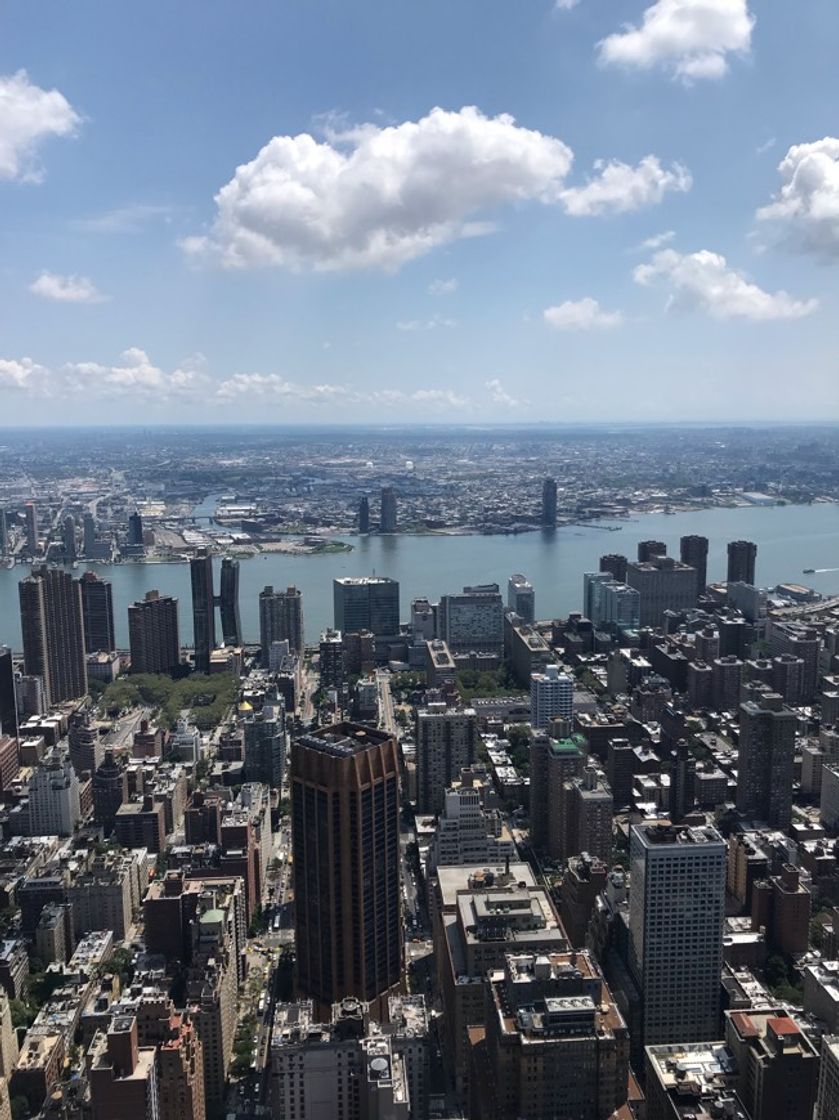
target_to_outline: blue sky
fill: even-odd
[[[0,17],[0,423],[317,422],[839,419],[836,359],[836,265],[839,258],[839,151],[835,59],[839,14],[835,0],[531,0],[181,1],[138,5],[7,0]]]

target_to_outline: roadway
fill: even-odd
[[[397,735],[398,731],[390,683],[390,672],[386,669],[377,669],[376,673],[379,701],[379,709],[380,721],[384,729],[393,735]]]

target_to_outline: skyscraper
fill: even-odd
[[[742,582],[753,586],[755,582],[755,576],[757,545],[752,542],[744,540],[728,542],[727,551],[728,555],[727,578],[728,583]]]
[[[358,533],[363,534],[368,533],[370,528],[370,519],[369,498],[365,495],[360,498],[358,509]]]
[[[0,507],[0,557],[6,556],[9,551],[9,542],[7,514],[5,508]]]
[[[193,624],[194,668],[197,673],[209,673],[211,655],[215,647],[215,601],[213,583],[213,566],[212,555],[205,549],[201,549],[190,561]]]
[[[610,572],[616,581],[621,582],[625,582],[628,562],[626,556],[618,554],[607,554],[600,557],[599,564],[599,570],[602,572]]]
[[[91,558],[97,555],[96,524],[94,515],[90,512],[86,512],[83,516],[83,547],[84,553],[87,558]]]
[[[144,542],[142,518],[139,512],[135,511],[128,516],[128,525],[127,542],[129,546],[142,547]]]
[[[224,645],[237,647],[242,645],[242,634],[239,605],[239,561],[229,558],[223,558],[221,567],[219,600],[222,634]]]
[[[697,597],[704,594],[707,584],[707,561],[709,546],[708,538],[696,535],[687,535],[680,538],[680,556],[681,562],[695,569],[697,573]]]
[[[657,626],[661,624],[664,612],[668,610],[680,611],[689,609],[696,605],[696,571],[668,556],[655,556],[651,561],[627,564],[626,583],[637,590],[640,596],[640,626]]]
[[[438,609],[438,636],[449,645],[451,652],[466,652],[475,651],[503,653],[504,637],[504,608],[499,586],[494,584],[464,587],[461,594],[448,594],[441,597]]]
[[[116,649],[111,583],[103,579],[93,572],[87,571],[82,574],[80,581],[86,652],[91,653]]]
[[[749,817],[766,822],[773,828],[786,829],[791,821],[792,794],[797,716],[791,709],[785,707],[781,695],[767,692],[757,700],[749,700],[740,705],[740,725],[737,768],[738,775],[736,804],[739,811]]]
[[[641,824],[631,828],[630,859],[629,964],[641,994],[641,1037],[632,1041],[643,1046],[674,1042],[711,1040],[720,1037],[720,978],[722,963],[726,867],[726,844],[714,827],[680,828]]]
[[[645,563],[650,562],[656,557],[665,556],[667,552],[667,548],[665,543],[657,540],[646,540],[639,542],[637,547],[638,563]]]
[[[80,584],[73,580],[69,572],[42,566],[33,568],[31,575],[19,583],[19,590],[25,673],[42,678],[46,703],[50,706],[84,696],[87,691],[87,679],[83,619]]]
[[[75,520],[71,515],[67,515],[64,520],[63,525],[63,546],[64,558],[66,562],[71,563],[75,562],[77,554],[76,549],[76,525]]]
[[[475,709],[450,709],[443,703],[431,703],[426,707],[417,711],[416,720],[417,804],[420,813],[437,814],[443,809],[445,791],[460,774],[461,770],[472,765],[476,758],[479,739]]]
[[[513,611],[527,623],[532,625],[535,620],[535,594],[533,586],[522,574],[515,574],[509,577],[507,599],[507,609]]]
[[[541,523],[544,527],[555,527],[557,522],[557,486],[555,478],[544,478],[542,490]]]
[[[552,664],[545,666],[544,672],[535,672],[531,674],[530,722],[534,729],[546,729],[551,719],[555,717],[570,719],[573,712],[573,679],[565,673],[561,673],[557,665]]]
[[[264,667],[268,667],[271,644],[276,641],[288,641],[291,652],[297,655],[302,655],[304,648],[304,638],[302,600],[302,593],[293,585],[282,591],[275,591],[272,585],[267,585],[259,595],[260,637],[262,663]]]
[[[839,1115],[839,1035],[824,1035],[822,1043],[819,1082],[815,1113],[815,1120],[832,1120]]]
[[[397,527],[397,500],[395,490],[391,487],[384,487],[381,492],[380,530],[384,533],[392,533],[396,531]]]
[[[25,514],[25,539],[26,549],[29,556],[33,557],[37,555],[39,542],[38,529],[37,509],[35,503],[30,501],[26,503],[24,508]]]
[[[146,593],[145,599],[130,605],[128,609],[129,641],[132,673],[171,674],[180,665],[180,642],[178,612],[178,599],[168,596],[162,596],[156,589]]]
[[[17,738],[18,732],[18,715],[14,673],[14,666],[11,649],[0,645],[0,735],[6,735]]]
[[[399,583],[387,577],[375,576],[358,577],[340,577],[333,580],[334,614],[334,628],[345,634],[368,630],[378,638],[392,638],[399,635]]]
[[[402,969],[399,828],[400,800],[397,741],[384,732],[350,722],[325,728],[296,740],[291,761],[291,801],[298,989],[325,1008],[348,995],[373,1003],[401,981]]]

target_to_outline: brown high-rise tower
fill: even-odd
[[[178,599],[168,596],[161,596],[156,589],[146,593],[145,599],[130,605],[128,609],[129,639],[132,672],[160,674],[173,673],[180,663],[180,644],[178,614]]]
[[[348,995],[373,1003],[400,982],[402,973],[399,829],[400,800],[397,741],[382,730],[344,722],[297,739],[292,752],[291,790],[298,989],[325,1009]]]
[[[59,569],[35,567],[30,576],[20,582],[19,593],[25,674],[42,678],[46,702],[49,706],[82,697],[88,692],[82,606],[80,586],[69,573]]]

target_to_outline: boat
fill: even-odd
[[[803,570],[803,574],[813,574],[815,573],[815,569],[811,568],[806,568]]]

